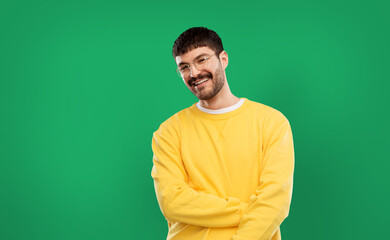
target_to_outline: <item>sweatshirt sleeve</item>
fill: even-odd
[[[163,124],[153,135],[152,145],[153,153],[153,166],[151,174],[153,178],[157,199],[161,210],[166,219],[173,222],[180,222],[192,225],[207,227],[229,227],[238,226],[244,210],[248,204],[240,201],[238,198],[232,197],[221,198],[215,195],[199,192],[187,185],[187,181],[188,177],[180,154],[179,137],[178,133],[173,127],[168,124]]]
[[[272,120],[267,126],[263,146],[263,159],[261,162],[261,171],[259,180],[259,184],[255,192],[250,198],[248,208],[244,214],[238,228],[237,232],[232,238],[232,240],[270,240],[275,233],[279,228],[284,219],[288,216],[292,195],[294,163],[294,155],[293,142],[291,128],[287,119],[279,112],[277,112],[277,117]]]

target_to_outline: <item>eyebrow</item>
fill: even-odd
[[[202,53],[200,54],[196,57],[193,59],[195,60],[203,56],[211,55],[206,53]],[[177,66],[185,65],[186,64],[190,64],[186,62],[182,62]]]

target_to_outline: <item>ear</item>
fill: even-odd
[[[228,55],[226,51],[222,51],[219,56],[219,58],[221,62],[223,69],[225,69],[228,65]]]

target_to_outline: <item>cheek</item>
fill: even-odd
[[[212,76],[213,77],[214,77],[216,70],[211,68],[205,68],[202,72],[202,74],[211,74]]]

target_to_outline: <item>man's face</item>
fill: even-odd
[[[179,56],[176,56],[176,63],[178,67],[188,64],[190,65],[190,69],[189,74],[182,77],[184,82],[191,92],[200,100],[208,100],[212,98],[221,90],[224,85],[226,79],[224,71],[226,67],[227,63],[227,56],[226,52],[221,52],[222,65],[221,63],[220,56],[216,55],[214,51],[208,47],[199,47]],[[195,67],[193,63],[199,59],[206,56],[211,57],[208,59],[206,64],[199,66],[200,70]]]

